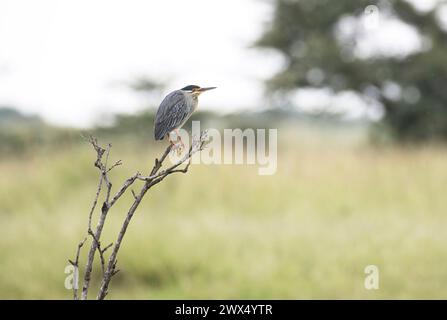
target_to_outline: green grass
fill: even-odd
[[[447,298],[447,253],[447,224],[445,190],[447,183],[446,150],[435,146],[416,149],[383,148],[375,149],[355,140],[345,143],[329,134],[309,141],[305,134],[296,136],[280,131],[280,139],[277,174],[272,176],[258,176],[256,166],[193,166],[187,175],[171,176],[147,195],[130,225],[118,258],[121,271],[112,281],[109,298],[161,299],[166,298],[395,298]],[[0,161],[0,298],[71,298],[71,292],[64,288],[64,270],[68,258],[73,258],[77,244],[84,236],[88,213],[97,183],[97,173],[92,165],[94,154],[86,144],[48,153],[36,153],[30,156]],[[148,170],[158,150],[142,150],[117,140],[112,150],[112,160],[122,159],[124,164],[112,173],[115,188],[127,176],[138,170]],[[125,196],[109,214],[102,243],[112,242],[132,198],[130,194]],[[364,288],[364,267],[372,263],[380,268],[380,289],[369,291]],[[92,288],[91,297],[95,296],[97,288]],[[86,248],[81,259],[84,266]],[[100,271],[97,263],[95,269],[97,276]]]

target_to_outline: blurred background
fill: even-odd
[[[153,115],[164,94],[187,85],[218,86],[218,90],[203,95],[193,120],[202,120],[201,128],[278,128],[278,170],[274,176],[259,176],[255,165],[193,165],[187,176],[172,176],[149,193],[132,221],[118,259],[120,272],[112,282],[109,297],[126,299],[197,298],[436,298],[447,298],[446,211],[447,157],[447,3],[434,0],[331,1],[327,0],[121,1],[0,0],[0,298],[71,299],[71,292],[64,287],[66,260],[74,257],[77,244],[84,236],[98,178],[93,164],[96,154],[80,135],[91,132],[104,144],[113,143],[111,160],[121,159],[125,164],[112,172],[114,187],[136,171],[146,172],[166,144],[153,141]],[[113,242],[132,198],[129,193],[109,214],[102,243]],[[380,290],[366,290],[364,267],[375,264],[380,270]],[[96,276],[100,275],[100,265],[95,265]],[[85,248],[81,264],[85,265]]]

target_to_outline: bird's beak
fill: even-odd
[[[198,91],[203,92],[210,90],[216,89],[218,87],[207,87],[203,88],[198,89],[200,90]]]

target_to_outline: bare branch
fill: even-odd
[[[109,207],[113,206],[115,203],[123,194],[135,181],[140,174],[138,171],[137,173],[132,176],[125,181],[121,187],[117,192],[112,199],[109,204]]]
[[[104,148],[100,147],[96,138],[90,135],[87,139],[93,147],[97,153],[97,158],[95,162],[95,166],[101,170],[102,170],[102,156],[103,156],[105,151],[107,151]]]
[[[177,173],[175,172],[183,173],[187,173],[190,165],[191,163],[189,160],[187,164],[183,169],[180,169],[172,170],[171,173]]]
[[[112,277],[116,273],[117,255],[129,224],[135,212],[144,196],[149,189],[163,180],[167,175],[177,172],[187,172],[190,162],[187,165],[183,170],[174,170],[179,166],[191,158],[196,152],[200,151],[204,148],[206,140],[206,133],[202,133],[198,141],[193,142],[187,154],[178,162],[167,169],[162,171],[157,176],[157,172],[161,167],[164,161],[172,148],[171,144],[165,151],[160,160],[156,159],[154,166],[151,172],[150,179],[147,179],[141,190],[135,199],[127,214],[117,238],[108,262],[106,272],[105,272],[97,298],[99,300],[103,300],[106,296],[108,292],[108,287]]]
[[[189,150],[182,159],[181,159],[176,163],[166,169],[161,171],[157,173],[160,168],[162,163],[166,157],[166,151],[160,162],[156,159],[156,163],[152,171],[150,176],[146,177],[139,175],[136,177],[140,180],[148,182],[152,181],[162,176],[165,176],[172,173],[179,172],[186,173],[189,167],[191,158],[196,152],[201,151],[205,146],[206,140],[206,133],[202,133],[202,134],[199,140],[194,141]],[[174,170],[182,164],[186,162],[188,161],[187,167],[183,169],[179,170]]]
[[[107,174],[107,163],[110,151],[111,145],[108,145],[107,149],[102,148],[98,143],[97,139],[91,136],[90,135],[88,140],[93,147],[97,154],[97,158],[94,164],[94,166],[98,168],[100,172],[100,181],[95,199],[89,217],[89,224],[87,232],[93,239],[89,252],[85,270],[82,297],[83,300],[87,299],[88,290],[89,288],[95,253],[98,248],[101,256],[100,243],[99,241],[108,211],[109,209],[108,202],[112,185],[109,180]],[[97,224],[95,233],[93,233],[91,226],[92,216],[98,200],[99,195],[101,191],[102,182],[106,182],[107,192],[106,199],[101,208],[101,214]],[[104,153],[106,153],[106,158],[104,163],[102,160]]]
[[[107,173],[116,167],[122,165],[122,161],[118,160],[108,168],[108,161],[112,145],[110,143],[105,149],[99,145],[96,138],[89,136],[87,139],[96,152],[96,160],[94,165],[99,171],[99,181],[96,193],[89,215],[87,235],[93,238],[88,255],[84,276],[84,280],[82,292],[82,300],[87,299],[88,293],[95,255],[98,252],[100,259],[103,275],[99,292],[97,298],[101,300],[105,298],[108,292],[108,287],[112,277],[118,273],[117,264],[117,255],[129,224],[136,210],[149,189],[160,182],[166,177],[171,174],[178,173],[187,173],[191,163],[192,156],[197,152],[203,150],[206,140],[206,133],[201,133],[199,139],[194,141],[185,156],[175,163],[162,170],[161,169],[167,157],[172,150],[172,145],[168,146],[160,158],[155,160],[154,166],[150,172],[149,176],[145,177],[138,172],[126,179],[116,192],[111,198],[112,184]],[[134,200],[132,205],[128,210],[126,217],[118,234],[116,241],[102,249],[100,239],[107,215],[110,209],[121,197],[137,180],[145,181],[142,187],[138,193],[131,189]],[[103,182],[106,187],[106,192],[105,199],[101,207],[101,212],[98,219],[95,232],[92,229],[92,219],[102,188]],[[106,265],[105,252],[110,248],[113,248]],[[77,266],[79,257],[80,246],[78,247],[77,258],[72,264]],[[183,168],[179,168],[182,164],[186,164]],[[78,299],[77,292],[73,294]],[[81,247],[85,242],[87,238],[82,243]]]
[[[151,171],[150,175],[153,175],[161,168],[162,164],[172,149],[173,146],[171,145],[169,145],[165,151],[160,159],[160,160],[156,158],[155,160],[155,164],[152,170]]]
[[[113,246],[113,242],[108,245],[103,249],[102,248],[102,253],[105,253],[106,250]]]
[[[132,189],[131,188],[131,192],[135,200],[137,197],[137,196],[134,190]]]
[[[107,191],[106,198],[104,203],[105,205],[109,206],[109,203],[112,185],[107,174],[110,170],[107,169],[108,161],[111,145],[112,144],[108,144],[107,150],[107,154],[106,159],[104,166],[103,174],[107,187]]]
[[[105,261],[104,254],[107,250],[108,249],[113,246],[113,243],[111,243],[104,248],[105,249],[101,249],[99,242],[98,244],[98,250],[100,257],[101,267],[103,275],[104,277],[105,269]]]
[[[88,230],[91,230],[92,217],[98,201],[99,196],[101,192],[103,180],[103,175],[100,175],[99,181],[95,197],[89,214],[88,221]]]
[[[94,242],[96,242],[96,249],[97,249],[100,256],[101,267],[104,275],[105,262],[104,253],[112,244],[109,244],[105,249],[101,249],[101,245],[99,239],[98,240],[92,230],[88,230],[88,234],[92,237]]]
[[[120,160],[116,161],[107,171],[107,173],[109,172],[116,167],[122,165],[122,161]]]

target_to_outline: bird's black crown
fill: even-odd
[[[189,85],[185,87],[180,90],[187,91],[192,91],[194,89],[199,89],[200,87],[196,85]]]

